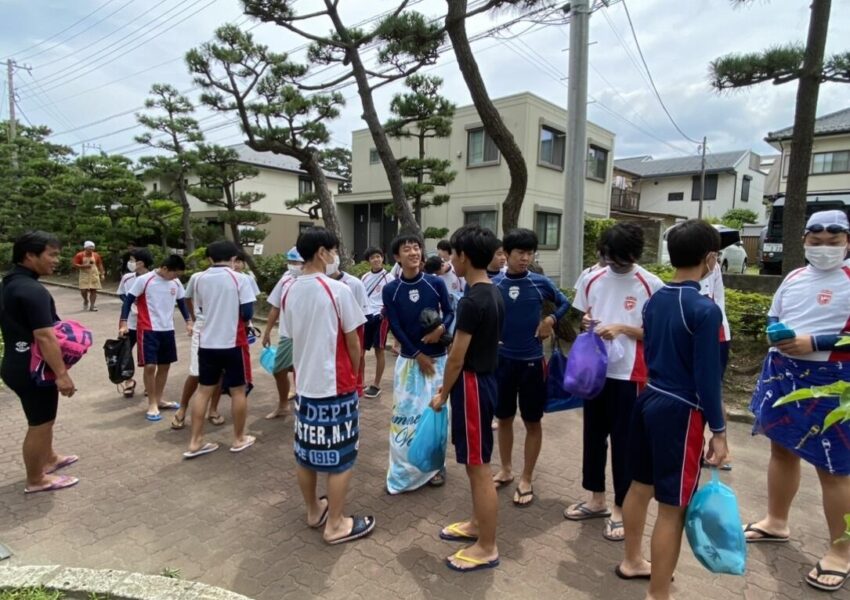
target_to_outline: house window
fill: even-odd
[[[535,232],[538,238],[540,247],[548,249],[557,249],[559,246],[561,223],[561,214],[542,212],[537,212],[535,222]]]
[[[586,176],[589,178],[604,181],[607,173],[607,164],[608,150],[590,144],[588,147],[587,166]]]
[[[813,154],[812,159],[811,174],[845,173],[850,171],[850,149],[845,151],[827,152]]]
[[[369,164],[376,164],[380,163],[380,157],[377,150],[375,148],[371,148],[369,152]]]
[[[781,157],[782,163],[782,169],[781,173],[783,179],[787,178],[789,169],[790,159],[790,153],[786,153]]]
[[[540,133],[539,163],[548,166],[560,169],[563,169],[565,160],[565,133],[549,126],[541,126]]]
[[[684,197],[684,192],[670,192],[672,193],[668,193],[668,201],[683,201]]]
[[[151,185],[153,186],[152,188],[154,192],[157,192],[158,190],[158,183],[155,182]]]
[[[489,229],[495,233],[497,229],[497,211],[493,210],[484,210],[480,211],[468,211],[464,213],[464,225],[473,224],[477,224],[482,227]]]
[[[717,196],[718,178],[718,174],[705,174],[705,185],[704,200],[715,200]],[[701,184],[699,175],[692,176],[692,201],[699,201],[700,197]]]
[[[748,202],[749,200],[750,188],[752,177],[748,175],[744,175],[742,180],[741,197],[741,202]]]
[[[467,166],[474,166],[498,164],[500,155],[498,149],[490,137],[483,128],[476,128],[468,131]]]
[[[300,198],[313,193],[313,182],[311,178],[305,177],[299,177],[298,188]]]

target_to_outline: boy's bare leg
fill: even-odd
[[[273,419],[291,414],[289,403],[289,395],[291,387],[289,380],[288,369],[277,372],[273,374],[278,392],[279,403],[277,408],[265,417],[267,419]]]
[[[817,470],[821,485],[824,511],[829,531],[829,540],[838,540],[843,538],[846,525],[844,516],[850,506],[850,477],[846,476],[833,475],[818,468]],[[843,572],[850,570],[850,542],[845,541],[830,544],[829,549],[820,562],[822,569]],[[838,585],[843,579],[837,576],[823,575],[817,580],[824,585]],[[817,577],[816,569],[812,569],[811,577]]]
[[[344,507],[353,469],[349,469],[342,473],[333,473],[328,475],[327,489],[328,501],[328,517],[323,536],[326,542],[349,535],[354,527],[353,518],[344,516]]]
[[[241,446],[248,442],[245,435],[245,429],[247,418],[247,403],[246,386],[241,386],[230,388],[231,401],[232,407],[232,415],[234,431],[234,446]],[[212,416],[212,407],[209,412]]]
[[[376,348],[375,351],[376,366],[375,369],[374,386],[380,389],[386,362],[384,350],[381,348]]]
[[[157,387],[156,383],[157,377],[157,365],[153,364],[146,364],[143,369],[143,378],[145,389],[148,393],[148,405],[147,414],[159,414],[159,399],[157,396]]]
[[[163,403],[164,390],[167,382],[168,375],[170,368],[170,364],[160,364],[156,366],[156,371],[154,385],[155,402],[152,402],[149,393],[149,414],[159,414],[159,405]]]
[[[198,387],[198,392],[191,406],[191,436],[188,451],[193,452],[198,450],[203,446],[204,424],[204,418],[208,404],[215,386],[205,386],[203,385]]]
[[[179,421],[183,421],[187,414],[190,401],[192,397],[198,388],[199,377],[190,375],[185,380],[180,401],[180,406],[175,414],[175,419]]]
[[[317,472],[310,470],[298,465],[296,469],[298,484],[304,500],[307,511],[307,520],[308,524],[318,522],[323,511],[321,504],[318,499],[317,490]]]
[[[659,502],[658,507],[658,515],[653,532],[651,543],[651,576],[647,599],[658,600],[670,600],[670,594],[671,582],[680,553],[684,525],[686,506],[674,506]]]
[[[526,433],[526,437],[524,447],[524,462],[523,471],[515,494],[514,501],[520,504],[527,504],[533,501],[534,496],[520,496],[520,494],[530,492],[532,488],[533,472],[542,447],[542,422],[524,422]],[[501,427],[498,433],[501,441]]]
[[[210,419],[220,420],[220,422],[213,424],[220,425],[224,424],[224,420],[220,416],[218,408],[222,393],[222,385],[221,381],[216,385],[211,397],[210,404],[207,416]]]
[[[470,481],[474,516],[470,523],[470,530],[477,529],[478,539],[472,546],[463,549],[463,554],[470,558],[485,561],[492,561],[499,557],[496,541],[496,532],[498,516],[498,497],[492,479],[489,465],[465,466]],[[453,556],[449,558],[456,567],[461,569],[470,568],[470,564]]]
[[[500,470],[492,477],[492,481],[497,484],[509,482],[513,480],[512,467],[512,454],[514,438],[513,431],[514,416],[506,419],[499,419],[498,436],[498,440],[500,463]]]
[[[789,514],[792,502],[799,488],[800,482],[800,458],[790,451],[775,442],[771,442],[771,454],[768,470],[768,507],[767,516],[761,520],[753,524],[753,526],[771,535],[786,536],[790,534],[789,521]],[[761,535],[754,531],[744,533],[748,539],[757,538]]]
[[[644,557],[642,548],[643,534],[646,522],[648,506],[654,495],[654,487],[633,480],[624,501],[623,512],[623,519],[625,534],[625,549],[624,558],[619,567],[623,575],[632,576],[650,573],[651,565]]]

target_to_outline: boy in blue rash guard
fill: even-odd
[[[407,452],[419,419],[433,396],[441,385],[446,359],[446,346],[439,340],[449,329],[454,317],[447,288],[441,278],[420,272],[424,242],[417,234],[402,234],[392,242],[392,252],[401,269],[399,277],[386,285],[382,292],[385,314],[395,338],[399,341],[401,351],[394,368],[394,402],[390,433],[390,454],[387,478],[387,491],[392,494],[414,490],[430,482],[434,485],[442,485],[444,479],[442,471],[423,473],[407,461]],[[422,313],[427,308],[441,316],[442,323],[427,334],[422,324]]]
[[[513,482],[512,466],[513,424],[518,405],[526,431],[523,470],[513,498],[514,505],[527,508],[534,500],[532,481],[533,473],[542,445],[542,419],[546,393],[542,340],[552,335],[554,326],[566,313],[570,305],[568,300],[547,277],[528,271],[538,246],[537,234],[527,229],[515,229],[508,233],[502,241],[507,260],[507,271],[492,278],[493,283],[502,295],[505,307],[505,316],[501,334],[497,375],[499,386],[499,395],[495,416],[499,420],[498,435],[501,468],[493,479],[498,488]],[[555,314],[542,317],[543,303],[548,300],[556,304]]]
[[[722,464],[728,454],[724,411],[721,396],[721,364],[718,332],[722,321],[721,311],[713,301],[701,295],[699,281],[712,270],[720,247],[719,233],[705,221],[691,220],[676,227],[667,235],[671,262],[676,270],[672,282],[651,296],[643,308],[644,353],[649,373],[649,383],[635,405],[631,430],[629,465],[632,482],[624,502],[625,556],[614,572],[622,579],[651,579],[647,599],[666,600],[670,599],[670,585],[680,552],[685,512],[698,484],[706,421],[712,433],[706,459],[713,467]],[[658,514],[651,541],[651,564],[643,558],[641,547],[648,506],[653,495],[658,502]]]

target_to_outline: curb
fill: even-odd
[[[751,412],[747,410],[735,409],[728,409],[727,412],[727,420],[729,421],[748,424],[752,425],[754,422],[754,416]]]
[[[0,590],[22,587],[35,587],[42,586],[47,589],[60,591],[70,595],[69,600],[74,598],[87,599],[90,593],[107,596],[110,600],[251,600],[250,598],[226,590],[195,582],[116,570],[100,570],[80,568],[71,568],[54,565],[16,567],[0,567]]]

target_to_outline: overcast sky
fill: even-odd
[[[210,38],[216,27],[228,21],[255,27],[241,12],[238,0],[0,0],[0,56],[32,67],[31,72],[17,71],[18,103],[26,120],[47,125],[57,134],[53,139],[82,151],[82,143],[97,144],[105,151],[120,151],[135,159],[144,154],[132,138],[139,133],[132,110],[140,108],[152,83],[165,81],[184,91],[194,86],[182,60],[184,52]],[[796,83],[779,86],[768,84],[719,96],[708,86],[708,64],[712,59],[733,51],[755,51],[774,44],[805,40],[809,12],[807,0],[756,0],[747,8],[734,8],[729,0],[628,0],[638,38],[663,99],[683,131],[693,139],[707,134],[709,151],[717,152],[749,148],[761,153],[773,152],[763,139],[767,133],[792,124]],[[616,133],[616,157],[650,154],[657,157],[696,153],[696,146],[676,133],[645,81],[621,2],[591,17],[589,119]],[[554,103],[566,105],[568,26],[531,29],[525,22],[512,29],[513,41],[491,36],[475,43],[474,50],[492,98],[528,90]],[[355,90],[351,87],[342,91],[349,101],[339,120],[331,124],[334,144],[350,146],[351,131],[364,127]],[[850,0],[833,0],[827,52],[850,48]],[[460,106],[471,100],[450,51],[429,72],[445,78],[444,94]],[[212,142],[239,143],[239,130],[226,124],[226,118],[200,109],[199,116]],[[296,49],[304,40],[273,25],[262,24],[252,32],[278,52]],[[818,115],[850,107],[850,85],[828,84],[821,87]],[[396,1],[343,0],[347,22],[354,23],[397,5]],[[414,0],[415,8],[432,18],[445,11],[444,0]],[[483,16],[468,25],[471,36],[511,17],[506,15]],[[399,88],[389,86],[377,94],[376,103],[385,117],[390,99]],[[7,93],[3,77],[0,119],[8,118]],[[318,0],[297,0],[296,10],[309,11],[319,4]],[[327,31],[328,23],[315,23],[315,31]]]

